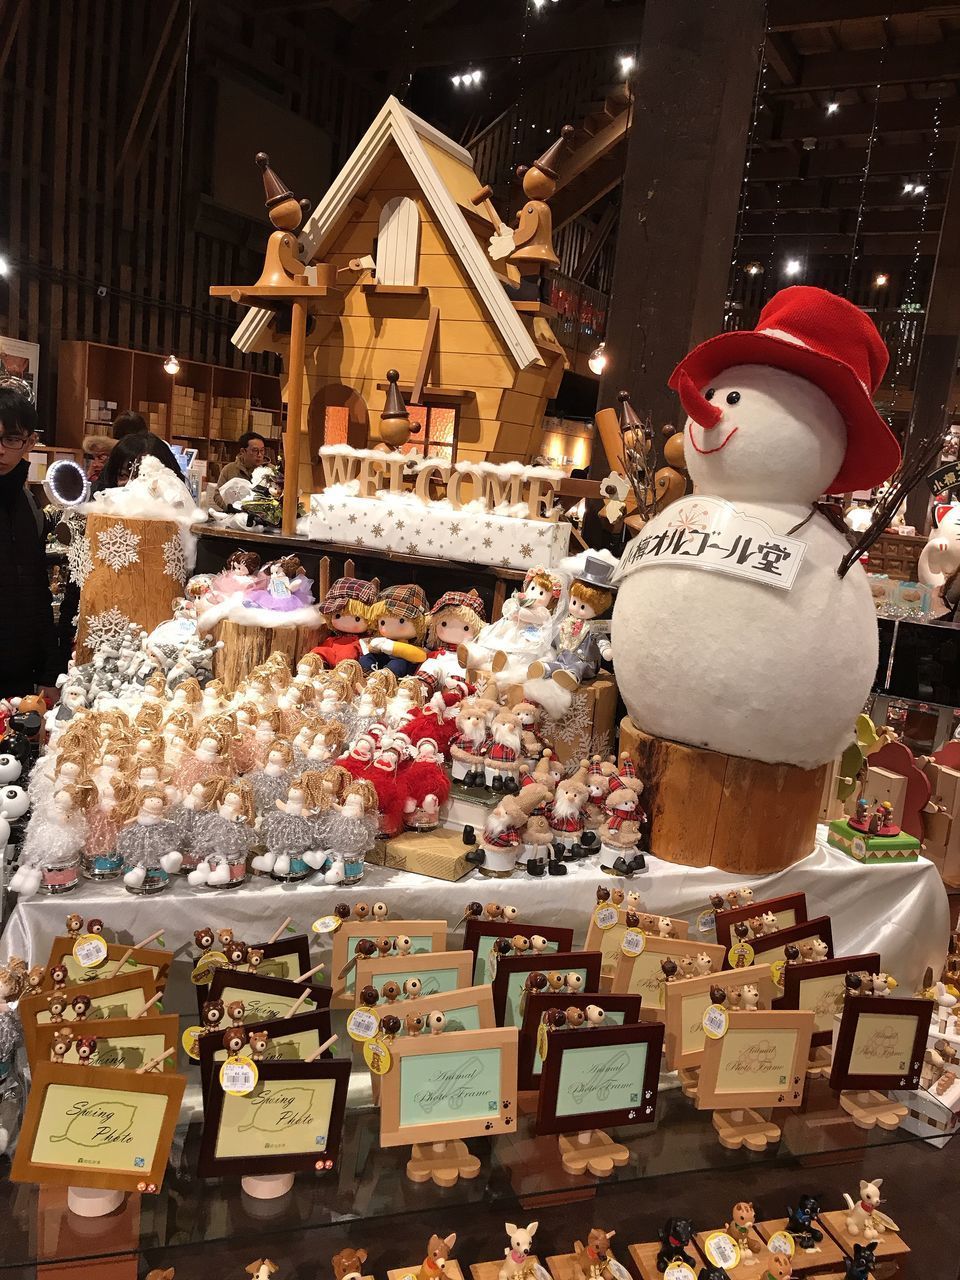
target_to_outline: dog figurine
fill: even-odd
[[[821,1208],[818,1197],[805,1194],[800,1197],[796,1208],[788,1207],[787,1232],[793,1237],[797,1247],[807,1252],[816,1252],[824,1234],[814,1224],[814,1219],[820,1214]]]
[[[332,1264],[335,1280],[361,1280],[363,1267],[368,1255],[365,1249],[354,1249],[347,1247],[342,1250],[333,1257]]]
[[[498,1280],[521,1280],[530,1274],[532,1267],[530,1260],[533,1239],[538,1227],[538,1221],[532,1221],[524,1229],[512,1223],[505,1223],[510,1245],[504,1250],[504,1262],[500,1269]]]
[[[695,1259],[685,1251],[691,1243],[694,1235],[694,1228],[691,1220],[671,1216],[659,1230],[658,1237],[661,1246],[657,1256],[657,1268],[662,1274],[673,1261],[682,1261],[691,1267],[696,1267]]]
[[[435,1234],[429,1238],[427,1254],[417,1274],[417,1280],[438,1280],[444,1273],[445,1263],[449,1258],[456,1241],[456,1233],[452,1233],[443,1239]]]
[[[854,1244],[854,1252],[852,1257],[845,1259],[845,1280],[868,1280],[871,1275],[875,1274],[877,1241],[873,1241],[868,1245]]]
[[[592,1228],[589,1233],[586,1246],[580,1246],[577,1241],[576,1262],[584,1280],[608,1280],[607,1265],[613,1256],[608,1245],[616,1231],[607,1232],[599,1228]]]
[[[752,1229],[755,1224],[756,1216],[753,1204],[749,1202],[739,1202],[734,1205],[731,1218],[724,1229],[738,1244],[742,1255],[760,1253],[762,1248],[761,1242]]]

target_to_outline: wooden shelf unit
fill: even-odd
[[[187,359],[180,360],[180,370],[174,377],[163,370],[165,356],[87,341],[62,341],[60,348],[56,444],[60,448],[80,449],[86,433],[110,434],[110,423],[93,419],[87,409],[91,400],[116,402],[117,407],[110,416],[128,407],[144,414],[152,431],[170,442],[196,447],[200,458],[221,465],[232,457],[237,436],[252,429],[272,440],[274,453],[279,447],[282,422],[281,390],[279,377]]]

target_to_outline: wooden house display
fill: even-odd
[[[323,198],[297,234],[296,252],[307,278],[327,285],[310,297],[311,325],[306,333],[300,428],[300,489],[319,490],[323,479],[317,455],[324,444],[346,444],[361,449],[380,443],[405,444],[404,404],[422,406],[411,439],[449,462],[527,462],[539,452],[545,404],[557,391],[566,361],[520,251],[500,257],[509,234],[473,171],[471,154],[390,97]],[[261,303],[252,306],[232,338],[243,352],[273,350],[283,355],[288,380],[300,361],[293,357],[284,312]],[[548,194],[564,139],[560,138],[534,165]],[[547,205],[536,200],[547,241],[542,272],[553,264]],[[430,435],[431,414],[444,408],[442,434]],[[434,451],[434,437],[447,448]]]

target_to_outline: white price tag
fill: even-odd
[[[108,955],[108,945],[102,936],[95,934],[86,934],[78,937],[74,943],[72,951],[74,958],[81,967],[88,969],[95,968],[104,963]]]
[[[234,1056],[227,1059],[221,1066],[219,1074],[220,1083],[224,1092],[232,1096],[245,1096],[252,1092],[258,1081],[258,1069],[256,1063],[248,1058]]]
[[[619,911],[616,907],[610,906],[598,906],[595,911],[594,916],[594,920],[597,926],[602,930],[610,929],[618,924],[620,918]]]
[[[347,1018],[347,1031],[351,1039],[361,1043],[373,1039],[378,1033],[380,1029],[379,1016],[371,1009],[362,1005],[354,1009]]]
[[[729,1025],[729,1014],[727,1009],[720,1005],[710,1004],[704,1012],[702,1020],[702,1027],[705,1035],[712,1039],[722,1038],[727,1032]]]
[[[617,1280],[632,1280],[630,1274],[625,1267],[616,1260],[609,1257],[606,1266],[606,1271]]]
[[[641,930],[627,929],[624,934],[621,943],[621,951],[624,956],[631,957],[636,957],[643,953],[646,944],[645,939],[645,935]]]
[[[668,1265],[663,1275],[663,1280],[696,1280],[695,1272],[688,1264],[682,1261],[675,1261]]]
[[[342,921],[338,916],[332,915],[326,915],[320,917],[313,922],[311,926],[312,931],[318,934],[331,934],[337,931],[341,927]]]
[[[779,1231],[772,1234],[767,1242],[767,1247],[770,1252],[774,1254],[781,1254],[790,1257],[794,1255],[796,1248],[796,1243],[793,1237],[787,1231]]]

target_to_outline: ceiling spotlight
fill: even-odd
[[[591,353],[588,359],[588,366],[592,372],[598,376],[602,374],[606,367],[607,363],[607,358],[605,352],[605,342],[602,341]]]
[[[634,70],[636,63],[634,55],[620,55],[619,60],[621,73],[625,78]]]
[[[468,88],[474,85],[479,85],[483,78],[483,71],[478,69],[456,74],[451,76],[451,81],[454,87],[458,87]]]
[[[171,353],[164,362],[163,367],[166,373],[174,377],[180,370],[180,363],[175,354]]]
[[[461,76],[458,74],[456,74],[451,77],[451,81],[454,87],[459,87],[461,82]]]
[[[917,183],[913,185],[913,194],[921,194],[925,192],[926,188],[925,184]]]
[[[876,274],[873,282],[875,287],[880,288],[886,287],[889,283],[889,274],[881,272]]]
[[[480,84],[483,78],[483,74],[482,70],[478,69],[472,72],[472,76],[474,84]]]
[[[792,277],[798,275],[802,269],[802,264],[800,260],[795,258],[791,258],[786,261],[783,269],[785,274]]]
[[[538,11],[544,7],[546,0],[532,0],[534,9]]]
[[[10,263],[7,257],[3,255],[0,255],[0,276],[5,277],[10,274]]]
[[[903,186],[902,193],[905,194],[910,194],[914,192],[915,188],[913,182],[905,182]]]
[[[826,113],[829,117],[835,114],[839,111],[840,104],[835,101],[831,101],[826,106]]]
[[[762,264],[756,261],[752,261],[746,265],[745,270],[748,275],[755,276],[762,274],[763,270]]]

